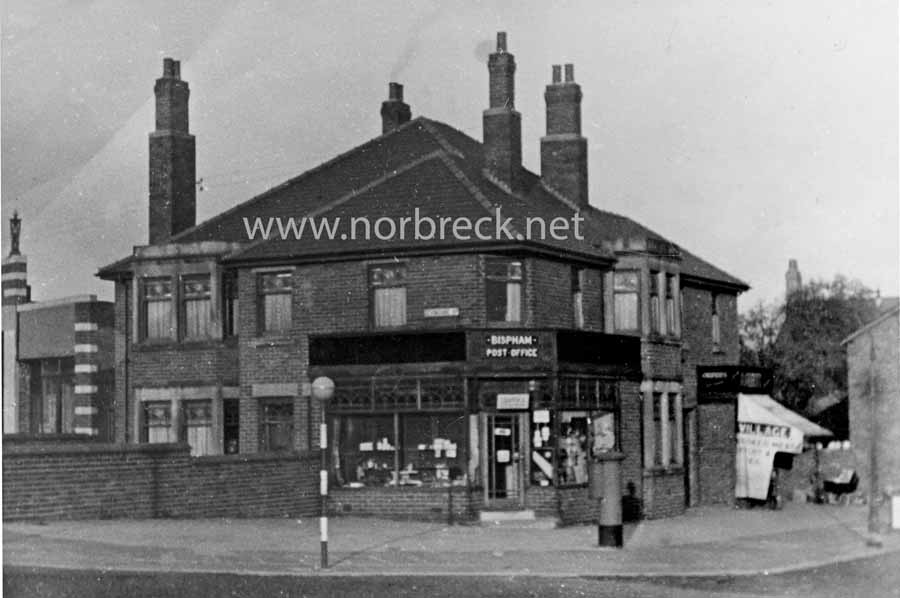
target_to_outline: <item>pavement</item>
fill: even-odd
[[[445,524],[344,517],[330,519],[329,568],[319,569],[320,550],[317,519],[250,519],[57,521],[42,523],[9,522],[3,523],[3,566],[132,572],[233,573],[251,575],[347,576],[398,575],[524,575],[558,577],[584,576],[601,578],[722,577],[783,573],[886,554],[900,557],[900,532],[881,535],[880,546],[873,546],[866,529],[867,507],[787,503],[782,511],[701,506],[677,517],[625,525],[625,546],[620,549],[598,547],[596,526],[538,529],[507,524],[449,526]]]

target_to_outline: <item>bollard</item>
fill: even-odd
[[[598,538],[598,546],[622,548],[623,544],[621,469],[621,463],[624,458],[624,454],[620,452],[605,452],[597,455],[592,465],[591,478],[591,491],[593,497],[599,499]]]

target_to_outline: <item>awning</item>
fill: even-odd
[[[830,431],[808,420],[780,404],[767,395],[740,393],[738,397],[738,426],[736,460],[736,477],[735,496],[763,500],[767,498],[775,454],[779,452],[797,454],[802,452],[805,439],[834,436]]]
[[[813,438],[832,437],[832,432],[810,421],[793,411],[783,406],[768,395],[756,394],[746,394],[740,393],[738,400],[738,422],[750,422],[775,425],[786,425],[798,429],[803,435],[805,439]]]

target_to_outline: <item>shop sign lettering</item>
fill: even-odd
[[[484,356],[487,358],[539,358],[538,346],[539,344],[537,335],[523,334],[488,334],[485,338],[485,352]]]

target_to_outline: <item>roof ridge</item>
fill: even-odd
[[[446,152],[442,149],[438,149],[421,156],[371,181],[358,189],[354,189],[337,198],[302,215],[301,218],[312,218],[328,212],[358,196],[365,193],[382,184],[413,169],[422,164],[433,159],[446,157]],[[261,239],[249,243],[232,253],[228,254],[228,258],[237,256],[253,248],[271,241],[279,240],[279,235]]]
[[[444,155],[441,159],[455,177],[460,181],[463,186],[483,208],[487,211],[489,215],[493,215],[492,210],[499,208],[489,200],[473,181],[448,156]],[[515,226],[510,225],[508,228],[512,231],[514,238],[520,241],[526,238],[519,232]]]
[[[431,120],[425,117],[419,117],[422,122],[423,128],[435,138],[441,147],[445,149],[449,153],[455,155],[460,158],[464,159],[465,155],[460,150],[454,146],[442,135],[435,128]]]
[[[287,180],[225,210],[208,219],[174,235],[168,240],[171,242],[183,237],[214,221],[221,219],[241,209],[267,198],[273,194],[297,183],[345,159],[363,148],[373,144],[401,131],[411,128],[415,124],[420,124],[426,118],[419,116],[393,129],[362,143],[323,162]]]

